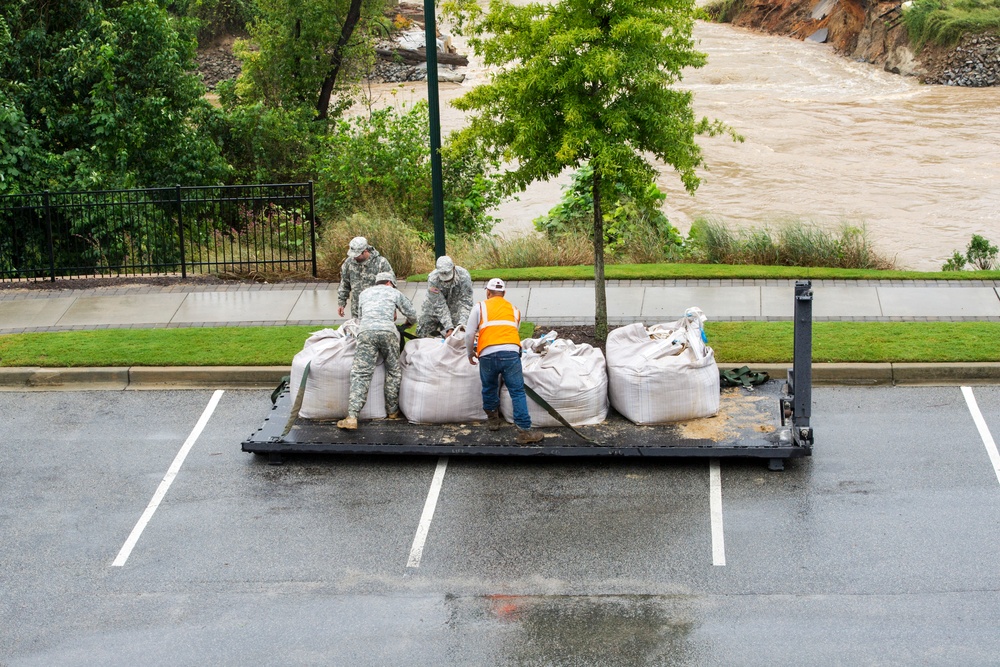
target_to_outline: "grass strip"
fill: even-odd
[[[669,264],[636,264],[606,265],[605,270],[606,279],[618,280],[709,279],[789,279],[896,280],[945,280],[949,281],[988,280],[1000,280],[1000,271],[966,271],[930,272],[777,266],[689,264],[673,263]],[[498,276],[506,280],[594,280],[594,269],[592,265],[566,266],[470,270],[473,279],[479,281]],[[408,276],[407,281],[426,281],[427,273]]]
[[[162,329],[118,329],[0,335],[0,367],[203,366],[288,366],[315,326],[277,326]],[[1000,362],[1000,322],[816,322],[813,326],[813,356],[815,362]],[[793,329],[792,322],[707,322],[706,333],[720,363],[741,362],[787,362],[792,359]],[[522,337],[529,337],[532,325],[522,324]]]

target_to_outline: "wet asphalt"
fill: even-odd
[[[722,531],[711,515],[709,461],[525,461],[449,459],[417,568],[407,566],[439,460],[413,457],[289,457],[281,467],[240,450],[240,442],[261,422],[269,406],[268,390],[226,390],[196,440],[190,436],[214,391],[0,392],[3,421],[0,451],[0,665],[996,665],[1000,647],[996,626],[1000,605],[1000,485],[987,442],[1000,433],[1000,387],[989,384],[969,391],[984,418],[986,435],[977,427],[961,387],[815,387],[813,394],[814,455],[771,473],[763,461],[721,461]],[[187,441],[190,450],[122,565],[113,564]],[[713,563],[721,540],[725,565]]]

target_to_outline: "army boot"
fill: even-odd
[[[530,444],[539,442],[543,440],[543,434],[537,431],[534,431],[522,429],[518,429],[516,440],[516,444]]]
[[[356,430],[358,427],[357,418],[349,416],[344,419],[337,421],[337,427],[341,429],[350,430]]]
[[[499,410],[488,410],[486,413],[488,417],[488,429],[491,431],[496,431],[501,428],[503,421],[499,414]]]

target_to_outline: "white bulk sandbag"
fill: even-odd
[[[399,400],[401,413],[412,423],[462,423],[487,420],[482,407],[482,387],[478,366],[469,363],[465,346],[465,326],[457,326],[448,338],[425,338],[408,341],[401,356],[402,375]]]
[[[605,359],[600,349],[587,344],[577,344],[566,338],[522,340],[523,354],[521,358],[524,383],[531,388],[573,426],[598,424],[606,420],[608,409],[608,381]],[[562,424],[528,396],[527,405],[533,427],[553,427]],[[508,421],[513,421],[513,407],[509,392],[505,385],[501,390],[501,411]]]
[[[354,320],[348,320],[338,329],[324,329],[314,333],[306,340],[302,350],[293,359],[290,380],[290,389],[294,396],[298,392],[306,363],[312,363],[299,415],[308,419],[341,419],[347,416],[350,391],[350,373],[357,346],[358,323]],[[359,419],[379,419],[387,417],[384,395],[385,369],[380,356],[370,384],[367,401],[360,414]]]
[[[712,348],[703,341],[701,325],[705,318],[698,308],[690,308],[683,319],[646,328],[641,322],[618,328],[609,334],[606,344],[610,402],[613,407],[630,421],[639,424],[663,423],[710,416],[718,413],[720,402],[720,379]]]

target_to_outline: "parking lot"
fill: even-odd
[[[291,457],[280,467],[240,450],[240,442],[260,423],[269,407],[268,390],[0,392],[3,425],[0,451],[1,665],[713,665],[996,665],[1000,642],[995,623],[1000,606],[1000,464],[993,439],[1000,431],[1000,386],[813,389],[814,454],[770,473],[764,461],[500,460],[379,457]]]

